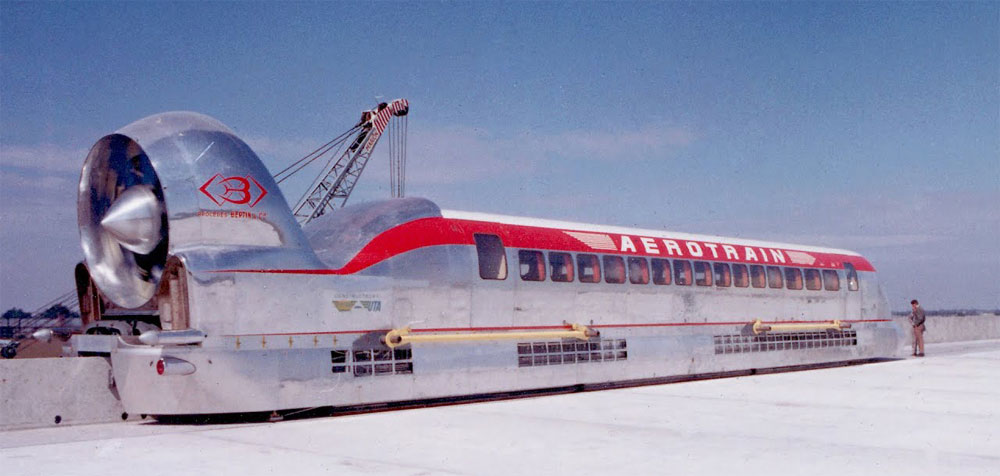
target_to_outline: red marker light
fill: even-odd
[[[167,356],[162,356],[156,363],[156,370],[158,374],[162,376],[181,375],[189,375],[195,372],[196,370],[195,366],[189,362],[175,357]]]

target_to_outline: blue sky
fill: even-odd
[[[895,310],[917,297],[929,307],[1000,307],[1000,7],[997,3],[451,3],[0,3],[0,310],[15,306],[31,309],[72,288],[72,266],[82,258],[76,228],[75,189],[85,152],[100,137],[144,116],[168,110],[189,109],[216,117],[244,137],[275,172],[354,124],[360,111],[383,99],[406,97],[411,101],[407,195],[428,197],[447,208],[777,240],[854,249],[867,256],[879,270]],[[388,197],[385,157],[376,157],[351,201]],[[285,191],[291,201],[302,193],[293,182]]]

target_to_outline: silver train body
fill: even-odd
[[[862,257],[848,251],[715,237],[444,211],[428,200],[411,198],[349,206],[299,227],[273,178],[250,148],[216,120],[193,113],[167,113],[140,120],[97,142],[86,159],[80,185],[79,216],[86,262],[76,269],[81,306],[92,339],[103,339],[120,397],[128,413],[184,415],[269,411],[407,401],[567,387],[606,386],[895,357],[904,334],[892,321],[874,270]]]

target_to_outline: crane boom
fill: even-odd
[[[344,206],[372,154],[375,147],[393,116],[404,116],[408,113],[409,105],[407,99],[397,99],[389,103],[382,103],[372,110],[364,111],[360,121],[354,129],[357,135],[350,145],[332,165],[326,166],[292,210],[298,224],[303,225],[327,212]]]

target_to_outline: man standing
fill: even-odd
[[[926,319],[924,311],[920,306],[917,300],[913,299],[911,302],[912,311],[909,317],[909,319],[913,327],[913,356],[924,357],[924,341],[923,336],[925,329],[925,321]]]

